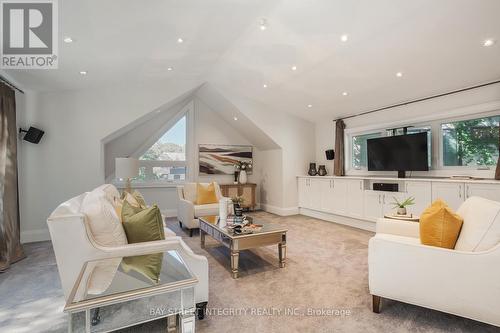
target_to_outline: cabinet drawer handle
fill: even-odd
[[[381,196],[379,193],[378,197],[378,201],[380,205],[381,203]]]
[[[462,193],[461,190],[462,192],[462,187],[463,186],[459,185],[459,198],[462,198]]]
[[[385,201],[385,193],[383,196],[383,204],[387,203]]]
[[[362,190],[362,181],[360,181],[360,190]]]

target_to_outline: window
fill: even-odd
[[[498,158],[499,142],[499,128],[500,116],[487,117],[468,120],[445,123],[441,124],[442,138],[442,157],[444,166],[491,166],[496,164]]]
[[[410,134],[414,134],[418,133],[427,132],[427,140],[428,160],[428,165],[430,169],[432,166],[432,140],[431,127],[429,126],[425,126],[417,127],[419,126],[415,127],[411,127],[407,129],[407,133]]]
[[[186,116],[184,116],[157,141],[141,156],[139,157],[140,169],[139,175],[136,179],[140,181],[149,182],[167,182],[184,181],[186,178],[186,169],[187,165],[186,158]]]
[[[352,168],[356,169],[367,168],[367,140],[369,139],[381,137],[381,132],[376,132],[378,133],[373,133],[360,135],[352,136],[351,145],[351,164]]]

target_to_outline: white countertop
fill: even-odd
[[[414,182],[418,181],[439,182],[452,182],[465,183],[488,184],[500,184],[500,180],[490,179],[482,178],[484,179],[453,179],[445,177],[420,177],[402,178],[382,176],[316,176],[302,175],[298,175],[297,178],[337,179],[349,179],[370,180],[393,181],[401,181]]]

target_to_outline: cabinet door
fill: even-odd
[[[316,210],[321,210],[322,198],[324,190],[325,185],[324,187],[325,180],[321,179],[316,179],[310,178],[309,181],[308,193],[309,201],[309,206],[308,208]]]
[[[298,195],[299,207],[306,208],[307,208],[308,204],[308,184],[309,179],[307,178],[299,178],[298,181]]]
[[[331,179],[322,179],[318,180],[320,188],[320,197],[319,199],[320,205],[317,209],[324,212],[332,212],[332,204],[334,200],[332,181]]]
[[[403,200],[409,197],[413,197],[415,200],[415,204],[407,207],[407,212],[415,215],[420,216],[423,211],[431,204],[432,200],[432,192],[431,183],[422,181],[417,182],[411,181],[407,181],[405,185],[405,190],[406,194]]]
[[[347,198],[348,180],[344,179],[332,179],[332,207],[331,212],[337,214],[342,215],[346,215],[347,211]]]
[[[382,216],[382,196],[384,195],[377,191],[364,191],[364,217],[371,220],[375,221]]]
[[[457,210],[464,201],[465,184],[452,182],[448,183],[442,182],[432,182],[432,201],[439,199],[443,200],[446,203],[454,210]]]
[[[353,217],[362,218],[363,216],[364,197],[363,180],[347,180],[347,214]]]
[[[496,201],[500,201],[500,185],[494,184],[466,184],[466,190],[465,197],[468,198],[472,196],[477,196],[491,200]]]

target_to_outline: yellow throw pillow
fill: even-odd
[[[218,203],[218,201],[215,190],[215,185],[213,182],[207,185],[198,183],[197,184],[197,202],[195,202],[199,205],[208,204]]]
[[[422,244],[427,245],[446,248],[450,249],[454,249],[457,240],[463,223],[463,219],[452,211],[443,201],[438,199],[420,215],[420,240]]]

